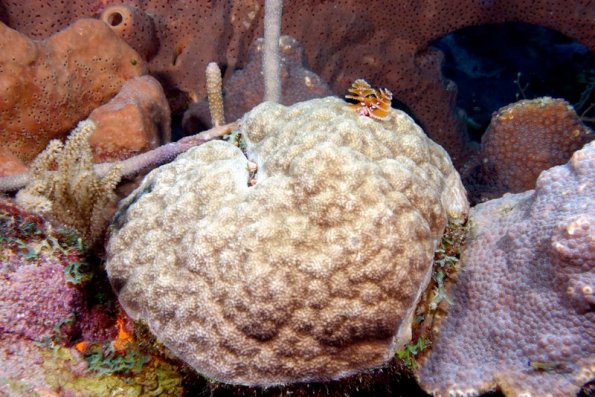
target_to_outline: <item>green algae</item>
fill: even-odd
[[[88,396],[178,396],[182,394],[182,377],[174,366],[156,357],[151,357],[139,367],[138,374],[133,371],[106,373],[98,373],[89,366],[85,364],[85,360],[80,357],[77,352],[65,347],[57,347],[45,352],[45,361],[44,366],[47,384],[55,390],[68,391],[77,395]]]

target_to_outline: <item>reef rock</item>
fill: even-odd
[[[438,396],[471,396],[499,388],[508,396],[572,396],[595,376],[595,183],[595,142],[574,153],[569,163],[543,172],[537,181],[535,190],[519,194],[510,194],[474,207],[470,214],[471,234],[461,258],[462,268],[449,294],[454,302],[439,328],[439,336],[418,375],[423,388]]]
[[[338,98],[324,98],[287,106],[265,102],[244,116],[240,133],[246,141],[247,158],[239,148],[222,141],[209,142],[178,157],[174,162],[151,172],[136,191],[122,203],[108,247],[107,271],[118,298],[132,318],[145,321],[163,343],[202,374],[223,382],[251,385],[268,385],[342,377],[386,362],[409,338],[413,310],[430,277],[433,253],[442,234],[448,215],[461,218],[468,209],[463,186],[445,151],[427,138],[421,129],[405,113],[391,109],[391,119],[383,122],[360,116]],[[258,165],[256,175],[251,175],[250,160]]]
[[[80,241],[74,232],[56,227],[39,216],[27,212],[7,199],[0,199],[0,279],[2,283],[0,290],[0,339],[5,334],[17,335],[38,342],[53,340],[60,340],[75,333],[74,321],[76,316],[82,313],[84,308],[83,294],[79,286],[84,280],[82,269],[87,268]]]

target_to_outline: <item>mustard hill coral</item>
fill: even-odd
[[[503,192],[522,192],[534,188],[536,180],[541,172],[557,165],[563,164],[579,149],[587,142],[592,139],[591,132],[582,122],[571,105],[564,100],[546,97],[529,100],[522,100],[502,108],[493,116],[487,131],[482,138],[482,150],[480,155],[484,164],[495,171],[494,180]]]
[[[430,141],[412,119],[400,111],[392,110],[390,120],[382,122],[355,114],[337,97],[302,102],[290,107],[264,102],[244,117],[240,132],[246,140],[247,159],[239,148],[222,141],[209,142],[178,157],[174,162],[151,172],[138,189],[122,203],[108,247],[107,271],[112,284],[129,316],[144,321],[163,343],[202,374],[220,381],[251,385],[267,385],[335,378],[380,365],[393,357],[394,351],[409,340],[412,311],[430,277],[433,254],[449,216],[460,217],[468,210],[464,190],[445,150]],[[258,164],[258,171],[250,184],[249,159]]]
[[[530,100],[521,100],[501,108],[493,116],[489,126],[482,139],[482,149],[476,164],[463,173],[472,197],[479,200],[498,197],[507,192],[522,192],[534,188],[537,178],[541,172],[554,166],[564,164],[574,152],[594,138],[589,128],[584,125],[570,104],[562,99],[542,97]]]
[[[461,259],[461,269],[450,293],[453,301],[441,326],[438,340],[434,344],[428,361],[423,364],[419,376],[421,386],[437,396],[472,396],[498,387],[508,396],[575,396],[582,385],[595,378],[595,206],[595,142],[574,153],[569,163],[543,172],[538,179],[535,190],[519,194],[510,194],[474,207],[470,213],[471,232]]]

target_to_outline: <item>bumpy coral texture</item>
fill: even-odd
[[[595,376],[595,218],[595,142],[575,153],[567,164],[555,167],[541,174],[534,191],[510,195],[475,206],[470,215],[471,229],[469,242],[462,256],[462,270],[450,293],[454,302],[440,328],[440,334],[419,374],[422,386],[438,396],[473,395],[499,387],[508,396],[572,396]]]
[[[44,41],[34,41],[0,23],[0,140],[2,147],[27,164],[42,151],[51,139],[64,137],[74,124],[84,118],[95,108],[115,95],[126,80],[144,73],[147,69],[138,54],[112,32],[103,22],[84,18],[61,32]]]
[[[222,141],[209,142],[178,157],[176,161],[152,172],[122,206],[108,248],[107,272],[123,306],[134,319],[144,319],[162,342],[201,373],[224,382],[259,385],[341,377],[365,368],[379,365],[391,358],[397,345],[408,339],[411,312],[430,275],[432,255],[448,216],[461,216],[468,208],[461,182],[444,149],[430,141],[406,114],[393,110],[391,121],[381,122],[357,115],[339,98],[324,98],[287,107],[264,102],[244,117],[241,132],[246,139],[248,156],[259,165],[255,185],[249,185],[248,160],[239,148]]]
[[[439,53],[428,49],[428,44],[439,37],[467,26],[517,21],[545,26],[563,33],[586,45],[591,50],[595,49],[595,9],[591,1],[545,0],[518,0],[482,1],[472,0],[411,2],[387,0],[368,2],[355,0],[315,1],[304,0],[284,3],[282,32],[294,37],[304,45],[307,61],[312,71],[331,83],[335,92],[344,92],[355,79],[364,77],[375,86],[387,87],[412,110],[430,136],[444,146],[458,162],[462,161],[466,142],[459,134],[460,125],[453,111],[455,88],[441,78]],[[175,7],[167,0],[131,1],[125,2],[152,17],[159,46],[158,52],[150,62],[150,71],[170,84],[169,97],[185,94],[193,98],[204,98],[204,77],[201,72],[211,60],[227,67],[228,73],[243,65],[250,45],[262,32],[263,0],[240,0],[216,2],[198,1],[177,2]],[[0,5],[0,18],[12,27],[35,37],[46,37],[82,16],[93,16],[111,4],[122,3],[117,0],[82,0],[49,4],[43,0],[21,1],[1,0]]]
[[[522,192],[534,188],[538,176],[543,171],[566,162],[574,152],[582,147],[589,137],[590,130],[583,124],[570,104],[563,100],[544,97],[530,100],[523,100],[502,108],[493,116],[489,127],[482,139],[482,166],[495,173],[495,184],[499,187],[501,192]]]

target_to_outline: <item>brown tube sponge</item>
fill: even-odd
[[[146,61],[154,56],[158,48],[158,40],[156,39],[154,23],[151,17],[143,11],[131,6],[123,5],[115,5],[107,8],[103,11],[100,17],[114,32],[124,40],[142,56]]]
[[[88,116],[90,112],[116,95],[127,80],[146,73],[147,67],[137,52],[120,39],[103,23],[94,19],[82,19],[44,41],[34,41],[0,22],[0,142],[4,153],[10,153],[12,159],[16,158],[26,165],[43,150],[51,139],[63,138],[76,123]]]

